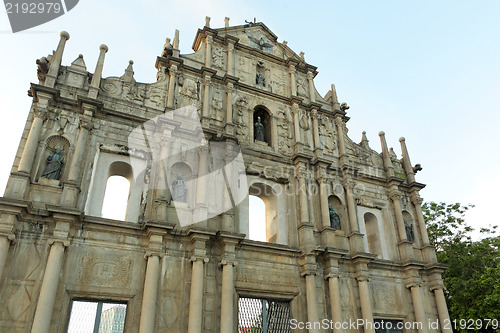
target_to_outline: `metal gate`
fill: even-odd
[[[238,333],[291,333],[290,322],[291,317],[290,310],[290,301],[279,301],[267,299],[245,298],[239,298],[238,305]]]

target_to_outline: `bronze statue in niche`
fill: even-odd
[[[55,151],[48,156],[46,161],[46,165],[41,177],[44,178],[56,180],[59,180],[62,174],[62,170],[64,163],[64,159],[61,155],[62,150],[60,148],[56,148]]]

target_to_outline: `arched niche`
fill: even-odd
[[[272,146],[272,131],[271,114],[269,110],[265,107],[261,105],[257,105],[254,109],[253,114],[253,125],[254,141],[260,141],[266,143],[270,146]],[[257,127],[259,122],[259,118],[261,123],[263,126],[263,130],[264,140],[259,140],[258,138]]]
[[[194,198],[193,194],[196,189],[192,187],[193,172],[190,166],[183,162],[177,162],[172,165],[170,169],[170,173],[168,179],[169,187],[171,191],[171,199],[174,200],[172,196],[173,192],[175,192],[174,188],[176,183],[181,178],[186,187],[186,193],[185,198],[180,202],[184,202],[187,204],[193,203]]]
[[[341,226],[340,227],[335,229],[340,230],[347,230],[347,215],[344,206],[339,198],[335,195],[330,195],[328,198],[328,202],[329,208],[332,207],[337,215],[339,216]],[[330,221],[330,227],[335,227],[333,226],[332,225],[332,221]]]
[[[46,139],[45,144],[42,151],[40,155],[36,176],[37,181],[40,181],[42,179],[48,179],[44,174],[45,171],[47,171],[47,166],[50,162],[49,161],[50,156],[54,156],[56,150],[59,151],[59,155],[62,159],[61,168],[57,179],[50,179],[53,181],[60,181],[64,179],[66,172],[68,168],[66,167],[69,163],[68,159],[70,146],[70,143],[68,139],[61,135],[52,135]]]
[[[405,224],[406,222],[405,228],[405,232],[409,233],[406,229],[407,227],[411,228],[412,232],[414,238],[412,242],[415,246],[419,246],[420,242],[418,226],[413,217],[409,212],[405,210],[402,213]],[[408,238],[408,234],[406,239],[411,240],[409,239]]]

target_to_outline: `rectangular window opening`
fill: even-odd
[[[291,333],[290,323],[291,315],[289,301],[281,301],[268,299],[248,298],[241,297],[238,301],[238,333]]]
[[[113,302],[94,300],[71,300],[70,314],[68,324],[67,333],[124,333],[125,318],[127,306],[127,303],[121,302]]]

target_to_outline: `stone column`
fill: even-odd
[[[292,111],[294,122],[294,130],[295,140],[295,144],[300,143],[301,138],[300,135],[299,113],[299,106],[297,103],[293,103],[292,106]]]
[[[419,195],[417,191],[412,191],[410,195],[410,199],[415,209],[416,214],[416,218],[418,225],[422,242],[422,247],[423,255],[426,261],[431,262],[437,262],[436,254],[434,247],[430,243],[423,214],[421,204],[423,199]]]
[[[347,154],[346,153],[345,143],[344,134],[344,123],[342,119],[343,118],[337,117],[335,119],[335,123],[337,128],[338,140],[340,157],[342,157]]]
[[[232,93],[234,89],[234,84],[229,82],[227,84],[227,95],[226,114],[226,123],[227,123],[231,124],[233,120],[232,117],[232,112],[233,114],[232,107],[233,103],[232,102]]]
[[[201,333],[202,315],[203,303],[203,275],[204,263],[208,262],[208,258],[198,257],[194,256],[189,260],[193,263],[192,267],[191,286],[190,292],[189,315],[188,333]]]
[[[203,101],[202,114],[202,118],[208,118],[210,117],[209,113],[210,107],[210,96],[211,76],[209,75],[205,75],[204,80],[204,94]]]
[[[147,253],[145,257],[147,258],[147,264],[145,281],[144,285],[143,298],[141,312],[139,333],[147,333],[154,332],[157,296],[158,292],[158,283],[160,272],[160,253]]]
[[[399,237],[401,242],[403,241],[407,241],[406,232],[404,224],[404,219],[402,214],[402,210],[400,200],[400,195],[396,190],[392,189],[389,195],[393,203],[394,207],[394,213],[395,213],[398,230]]]
[[[309,219],[308,200],[307,186],[305,180],[307,171],[304,163],[303,162],[296,165],[297,171],[299,187],[298,190],[299,190],[300,210],[300,224],[305,224],[309,223]]]
[[[296,69],[294,65],[290,65],[289,68],[290,78],[291,96],[296,96],[297,94],[296,79],[295,75]]]
[[[356,206],[353,193],[353,189],[355,185],[355,183],[351,180],[345,180],[343,185],[345,190],[349,220],[350,228],[351,233],[357,233],[359,232],[359,228],[357,218]]]
[[[227,73],[230,75],[234,75],[234,44],[230,43],[227,46]]]
[[[314,148],[315,152],[316,150],[320,150],[321,147],[320,142],[319,128],[318,119],[318,111],[315,109],[314,108],[311,112],[313,123],[312,121],[313,127],[313,134]]]
[[[320,322],[317,300],[316,287],[316,277],[317,273],[310,269],[306,269],[302,274],[306,280],[306,289],[307,311],[307,321],[313,323]],[[313,325],[313,328],[309,329],[309,333],[318,333],[321,331],[314,327],[316,325]]]
[[[418,329],[418,333],[424,333],[428,332],[427,327],[428,327],[428,323],[426,319],[425,310],[423,302],[423,299],[421,287],[419,283],[412,283],[405,286],[411,290],[412,301],[415,314],[416,321],[421,323],[422,327]]]
[[[176,65],[172,65],[169,69],[169,81],[167,99],[167,107],[172,108],[174,105],[174,94],[176,75],[177,71],[177,67]]]
[[[65,247],[69,246],[69,241],[56,239],[50,239],[49,244],[51,245],[47,262],[43,278],[32,327],[31,333],[49,333],[50,325],[52,317],[53,309],[56,296],[60,273],[61,273],[63,258]]]
[[[99,55],[97,64],[90,84],[88,93],[88,97],[93,98],[97,98],[100,83],[102,75],[105,54],[108,50],[107,46],[101,43],[100,48],[100,53]]]
[[[309,91],[310,100],[311,102],[315,102],[315,92],[313,80],[313,73],[310,71],[308,71],[307,75]]]
[[[327,180],[324,176],[323,176],[318,178],[318,180],[320,187],[320,202],[321,208],[322,224],[324,228],[332,226],[330,224],[329,202],[328,204]],[[326,170],[322,172],[326,173]]]
[[[361,304],[361,310],[363,319],[365,324],[364,329],[364,333],[375,333],[373,325],[373,316],[369,288],[368,283],[371,279],[364,277],[357,277]]]
[[[342,310],[340,300],[340,295],[339,280],[340,276],[337,274],[331,274],[326,275],[325,279],[328,280],[329,288],[330,303],[332,315],[332,319],[334,323],[334,327],[333,329],[334,333],[342,333],[345,331],[340,327],[335,328],[335,323],[342,323],[343,321]]]
[[[0,234],[0,282],[1,284],[2,273],[3,275],[3,270],[5,266],[8,253],[11,242],[15,239],[15,235],[11,233],[7,234]]]
[[[211,67],[212,61],[212,49],[213,37],[210,35],[206,37],[206,45],[205,62],[205,66],[209,68]]]
[[[80,173],[84,155],[86,150],[89,133],[93,128],[93,124],[91,119],[85,118],[81,118],[80,121],[80,132],[79,132],[76,144],[75,151],[71,160],[68,175],[68,180],[71,181],[78,182]]]
[[[443,287],[437,287],[435,288],[431,288],[431,289],[434,293],[435,298],[438,312],[439,319],[441,326],[441,331],[444,333],[452,333],[453,331],[451,328],[449,314],[445,298],[444,296]]]
[[[43,122],[47,117],[47,112],[46,110],[35,107],[33,111],[33,116],[34,116],[25,146],[18,167],[18,171],[23,173],[30,174],[32,169],[34,160],[38,146],[42,129]]]
[[[60,33],[60,41],[56,50],[50,62],[49,67],[48,73],[47,73],[44,85],[48,87],[53,88],[55,85],[61,64],[65,45],[66,41],[69,40],[70,36],[65,30]]]
[[[223,267],[222,278],[222,289],[221,312],[221,320],[220,333],[232,333],[234,324],[233,322],[234,314],[234,292],[235,288],[234,275],[234,266],[237,264],[234,261],[222,260],[219,265]]]

